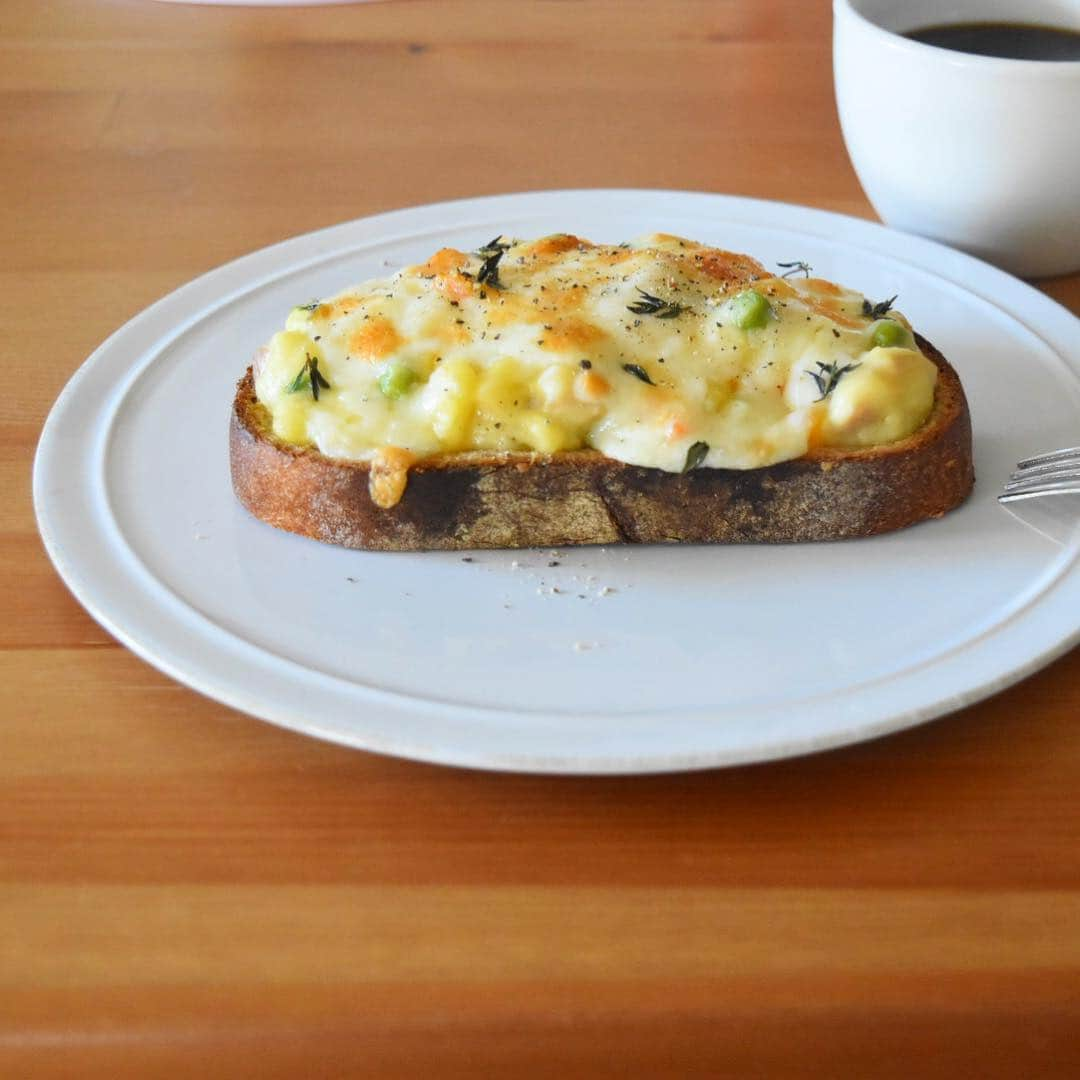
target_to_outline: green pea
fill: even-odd
[[[905,327],[897,321],[889,319],[883,319],[876,324],[871,334],[872,345],[876,347],[910,347],[912,343],[911,336]]]
[[[408,393],[417,380],[417,375],[410,367],[401,363],[392,363],[387,365],[378,378],[378,385],[380,390],[386,397],[396,400]]]
[[[758,329],[764,327],[773,315],[772,309],[767,299],[760,293],[753,289],[747,289],[731,298],[725,305],[726,312],[733,325],[744,330]]]

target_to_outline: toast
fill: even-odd
[[[375,503],[370,492],[371,463],[329,459],[314,449],[283,444],[269,429],[267,410],[256,400],[251,369],[238,384],[230,425],[230,454],[233,489],[253,516],[281,529],[351,549],[414,550],[544,547],[585,544],[803,542],[868,537],[941,516],[965,500],[974,483],[969,411],[956,371],[927,341],[919,339],[921,348],[940,370],[933,411],[925,425],[908,438],[885,446],[853,450],[819,448],[801,458],[751,470],[696,469],[683,475],[626,465],[589,449],[546,454],[513,452],[462,452],[433,456],[414,465],[401,501],[386,510]]]
[[[310,442],[284,438],[275,429],[275,417],[256,391],[258,367],[249,368],[235,391],[229,435],[232,484],[239,501],[257,518],[275,527],[346,548],[392,551],[449,550],[631,543],[777,543],[825,541],[873,536],[941,516],[965,500],[974,483],[970,418],[964,392],[955,370],[927,340],[905,328],[911,348],[936,369],[928,413],[914,431],[873,445],[824,445],[818,439],[797,456],[753,467],[730,468],[706,462],[710,447],[703,440],[689,444],[682,471],[621,461],[589,445],[550,450],[471,446],[418,454],[392,447],[356,458],[325,453]],[[724,272],[734,277],[719,284],[721,298],[749,282],[771,297],[769,274],[747,257],[730,256]],[[311,364],[298,373],[290,390],[301,384],[317,400],[338,377]],[[817,415],[839,376],[826,386],[814,375],[821,396],[808,408]],[[489,278],[485,291],[496,297],[503,283]],[[854,371],[858,362],[842,367],[835,361],[832,372]],[[621,365],[640,381],[641,367]]]

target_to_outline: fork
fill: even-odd
[[[1004,503],[1046,495],[1063,494],[1080,494],[1080,446],[1049,452],[1020,461],[998,497],[999,502]]]

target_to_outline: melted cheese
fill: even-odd
[[[661,234],[632,245],[601,245],[562,235],[506,246],[493,278],[480,271],[494,249],[475,254],[444,248],[425,263],[294,310],[256,362],[256,394],[270,411],[275,435],[291,443],[315,445],[325,456],[374,462],[382,504],[400,497],[408,462],[440,453],[470,450],[555,452],[589,446],[625,463],[679,472],[688,465],[749,469],[803,456],[813,445],[860,447],[896,441],[921,428],[932,408],[937,368],[918,351],[905,319],[891,310],[888,347],[874,346],[875,320],[865,314],[863,295],[819,279],[776,278],[753,259]],[[320,377],[318,399],[311,389],[313,363]],[[757,312],[757,322],[744,317],[748,302]]]

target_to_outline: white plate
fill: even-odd
[[[1043,448],[1075,443],[1080,426],[1079,321],[1035,290],[968,256],[873,224],[805,208],[706,194],[640,191],[569,191],[508,195],[415,208],[368,218],[286,241],[215,270],[158,302],[110,337],[73,377],[49,416],[35,462],[34,493],[40,529],[53,562],[77,597],[109,631],[154,666],[209,696],[282,726],[352,746],[436,762],[536,772],[630,773],[708,767],[781,757],[850,743],[916,724],[988,695],[1045,664],[1077,640],[1080,615],[1079,531],[1057,547],[1000,510],[993,496],[1015,461]],[[577,549],[549,552],[385,554],[344,551],[274,530],[248,517],[230,493],[225,435],[234,384],[254,351],[281,323],[290,306],[421,259],[443,244],[474,249],[497,233],[529,237],[562,230],[614,242],[657,229],[753,253],[768,264],[796,259],[873,297],[900,294],[899,306],[953,362],[967,387],[975,425],[978,487],[968,504],[941,520],[876,539],[820,545]]]

